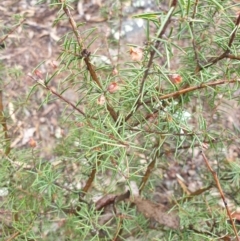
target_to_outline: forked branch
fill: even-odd
[[[203,66],[197,66],[195,71],[196,73],[215,64],[219,61],[225,58],[227,58],[234,59],[229,57],[230,51],[231,48],[233,43],[236,36],[237,31],[239,27],[240,21],[240,12],[239,14],[236,21],[235,28],[230,37],[229,40],[227,48],[222,54],[215,58],[209,60],[208,63]]]

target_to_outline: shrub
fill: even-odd
[[[2,189],[2,209],[5,216],[2,222],[2,236],[7,240],[158,240],[229,240],[236,235],[237,228],[232,219],[239,219],[237,209],[239,194],[239,159],[234,148],[239,143],[238,102],[239,63],[238,48],[240,15],[235,14],[235,9],[229,1],[174,1],[160,11],[134,14],[133,19],[144,19],[145,41],[141,46],[131,42],[127,52],[125,38],[121,35],[124,24],[124,1],[110,1],[102,6],[100,18],[108,26],[119,21],[118,30],[106,36],[98,30],[99,24],[93,27],[86,22],[75,22],[74,13],[75,2],[63,1],[51,1],[50,6],[58,10],[53,26],[59,26],[69,20],[69,31],[62,36],[58,43],[61,50],[57,63],[52,63],[52,70],[48,70],[45,62],[39,64],[29,76],[35,83],[29,91],[26,106],[43,92],[46,96],[38,108],[55,103],[60,106],[61,114],[56,145],[50,159],[40,153],[46,149],[33,137],[29,142],[28,148],[15,148],[9,149],[11,137],[7,128],[11,113],[5,113],[4,106],[0,103],[2,130],[2,154],[1,171]],[[104,49],[98,48],[99,39],[103,41]],[[8,69],[2,69],[2,76],[7,74]],[[118,31],[119,39],[115,39],[113,34]],[[69,95],[69,90],[76,95],[77,99]],[[4,90],[4,79],[2,79],[2,93]]]

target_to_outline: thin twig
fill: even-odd
[[[197,86],[188,87],[171,93],[163,95],[158,98],[158,100],[163,100],[171,98],[176,98],[180,96],[196,90],[198,90],[209,87],[225,84],[236,83],[236,82],[240,82],[240,79],[236,79],[234,80],[221,80],[213,82],[205,83],[201,84]],[[155,101],[151,99],[147,99],[149,100],[144,101],[145,104],[148,104],[153,102]],[[143,103],[140,103],[136,108],[136,110],[141,106],[142,106]],[[135,126],[138,124],[136,123],[133,125]]]
[[[49,91],[60,99],[67,103],[69,105],[74,109],[78,111],[80,113],[85,117],[86,117],[86,114],[81,110],[65,98],[61,95],[59,94],[51,88],[49,86],[45,86],[45,88],[49,90]],[[93,116],[92,118],[94,118]]]
[[[70,11],[65,2],[65,0],[60,0],[60,1],[63,5],[63,9],[68,18],[69,22],[72,27],[72,29],[76,37],[78,44],[80,48],[80,49],[84,49],[84,42],[77,28],[76,22],[74,20]]]
[[[204,69],[205,68],[209,67],[213,65],[219,61],[225,58],[228,58],[230,51],[230,49],[236,36],[237,31],[239,27],[240,21],[240,14],[239,14],[237,19],[236,21],[235,28],[229,39],[228,46],[226,50],[219,56],[215,58],[209,60],[208,63],[203,66],[199,66],[198,71],[196,72],[198,72]]]
[[[34,76],[30,75],[27,75],[35,81],[40,85],[51,92],[52,94],[56,96],[64,102],[69,105],[74,109],[84,116],[86,119],[90,117],[86,115],[86,113],[81,110],[68,100],[61,95],[55,91],[50,87],[45,84],[43,79],[41,79],[37,80]],[[119,146],[125,147],[129,147],[130,145],[128,142],[122,141],[115,137],[114,135],[108,134],[100,129],[96,129],[95,125],[94,127],[88,120],[87,125],[92,129],[90,130],[96,131],[102,134],[103,135],[107,136],[110,140],[113,140],[117,142]],[[91,119],[97,120],[97,118],[93,116],[92,115]]]
[[[208,83],[204,83],[197,86],[194,86],[179,90],[180,91],[173,92],[159,97],[158,99],[161,100],[172,98],[178,97],[187,93],[197,90],[209,87],[216,86],[220,85],[225,84],[235,83],[240,81],[239,79],[234,79],[236,80],[221,80],[213,82]],[[146,103],[150,102],[150,100],[145,102]]]
[[[83,58],[89,72],[93,80],[98,86],[102,91],[103,89],[102,84],[101,84],[94,68],[90,61],[89,55],[90,57],[90,53],[86,48],[85,50],[83,38],[81,36],[80,32],[78,31],[76,22],[75,22],[71,13],[65,2],[65,0],[60,0],[60,1],[63,5],[63,10],[67,16],[69,20],[69,22],[73,30],[73,32],[76,38],[81,51],[81,54]],[[118,115],[113,108],[109,103],[108,99],[106,97],[106,101],[107,109],[114,121],[117,121],[118,117]]]
[[[240,21],[240,12],[236,21],[235,28],[235,29],[232,34],[229,40],[228,47],[230,49],[234,40],[236,36],[237,31],[239,27]]]
[[[42,82],[42,80],[38,81],[37,82],[46,89],[50,91],[52,94],[56,96],[63,101],[69,105],[74,109],[84,116],[85,118],[86,116],[86,114],[72,103],[60,94],[55,91],[50,87]],[[91,118],[95,119],[94,117]],[[32,75],[31,77],[33,78]]]
[[[149,73],[150,67],[152,66],[154,57],[156,53],[156,49],[158,49],[160,45],[161,41],[160,40],[164,34],[169,24],[170,24],[172,15],[177,4],[177,0],[173,0],[171,7],[168,13],[168,19],[166,19],[165,23],[157,37],[157,39],[154,45],[154,46],[150,52],[150,57],[146,68],[144,72],[143,77],[141,81],[139,92],[139,95],[135,105],[135,108],[131,108],[134,109],[125,117],[125,121],[128,121],[131,117],[135,111],[141,104],[142,106],[142,100],[144,93],[143,94],[144,84],[145,82]]]
[[[235,60],[240,60],[240,56],[236,56],[231,54],[227,54],[226,57],[227,58]]]
[[[139,92],[140,98],[139,96],[139,101],[141,101],[141,95],[143,94],[143,90],[144,84],[148,75],[151,65],[152,67],[154,57],[156,53],[155,49],[158,49],[160,45],[161,41],[160,40],[164,34],[167,28],[171,21],[171,17],[176,6],[171,6],[171,7],[169,11],[168,18],[165,22],[165,24],[162,28],[162,29],[157,37],[157,39],[155,43],[153,48],[150,53],[150,57],[146,68],[144,72],[143,78],[142,78]]]
[[[1,39],[0,40],[0,44],[8,38],[8,36],[14,32],[26,19],[22,19],[24,20],[20,21],[20,23],[19,23],[11,30],[5,35],[7,36],[5,36]]]
[[[117,49],[117,60],[116,62],[118,65],[119,61],[120,52],[121,40],[122,26],[123,10],[122,1],[119,1],[120,5],[120,14],[117,14],[120,16],[118,16],[120,21],[119,24],[119,31],[118,29],[119,33],[119,37]]]
[[[5,155],[8,156],[11,150],[11,143],[10,139],[8,135],[8,131],[7,122],[6,118],[4,114],[3,101],[2,90],[0,90],[0,122],[3,128],[4,137],[5,145]]]
[[[159,157],[159,154],[161,155],[162,157],[163,153],[160,154],[159,151],[160,150],[156,148],[159,148],[159,144],[158,141],[155,145],[156,150],[155,151],[153,158],[153,159],[148,166],[146,171],[143,177],[142,178],[142,179],[139,190],[139,194],[141,193],[145,186],[154,168],[156,163],[157,157]]]
[[[16,237],[20,235],[20,232],[18,231],[13,234],[7,239],[4,241],[11,241],[15,239]]]
[[[193,36],[192,41],[193,49],[195,57],[195,58],[197,65],[197,70],[199,69],[200,63],[198,56],[197,45],[195,39],[194,23],[194,21],[191,21],[189,24],[191,32],[192,32],[192,38]],[[192,16],[192,20],[196,19],[195,18],[196,12],[197,12],[198,0],[195,0],[195,2]],[[197,72],[196,70],[195,72]]]
[[[240,241],[240,239],[238,235],[237,228],[236,230],[235,224],[233,220],[232,216],[227,204],[224,194],[222,190],[221,185],[219,181],[218,177],[216,173],[212,168],[210,165],[210,164],[203,151],[201,152],[203,153],[201,153],[206,164],[208,169],[209,169],[213,177],[220,194],[223,202],[225,206],[227,213],[233,228],[236,238],[236,240]]]

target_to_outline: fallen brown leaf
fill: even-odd
[[[158,222],[158,223],[168,227],[170,228],[177,229],[181,226],[180,225],[178,214],[175,212],[173,212],[169,213],[169,208],[161,204],[157,204],[152,202],[148,200],[145,200],[140,197],[134,197],[134,199],[133,204],[134,202],[137,207],[137,210],[141,213],[147,218],[151,218]]]

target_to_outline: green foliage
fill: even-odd
[[[6,240],[25,240],[191,240],[219,240],[221,236],[229,239],[235,235],[224,206],[219,204],[221,198],[214,182],[213,176],[206,166],[200,154],[195,154],[208,146],[207,154],[213,169],[217,171],[219,180],[227,199],[231,200],[235,208],[238,204],[240,175],[239,158],[232,160],[226,154],[231,144],[239,145],[239,126],[225,126],[224,121],[227,117],[222,108],[225,101],[234,101],[238,87],[240,71],[239,65],[239,35],[235,16],[228,1],[191,1],[179,0],[176,6],[172,6],[168,10],[134,15],[134,19],[143,19],[146,23],[146,42],[144,46],[121,50],[126,44],[121,37],[117,45],[111,44],[102,51],[96,44],[101,35],[95,27],[88,27],[88,23],[80,22],[70,25],[72,30],[63,36],[58,43],[62,50],[59,56],[59,65],[53,73],[49,73],[43,78],[36,71],[46,63],[41,63],[35,70],[32,77],[36,85],[30,89],[27,99],[31,100],[37,92],[44,89],[46,97],[39,106],[47,105],[60,100],[62,115],[59,121],[61,127],[65,128],[65,134],[59,138],[51,161],[41,157],[34,147],[23,149],[13,148],[9,154],[4,149],[7,130],[3,128],[7,122],[1,114],[2,131],[0,175],[2,198],[1,208],[12,216],[10,224],[2,220],[2,236]],[[121,197],[130,189],[130,200],[136,193],[136,189],[146,199],[152,201],[158,186],[164,186],[166,191],[171,191],[172,207],[180,219],[180,225],[176,230],[159,224],[149,213],[150,221],[145,217],[146,213],[138,212],[134,202]],[[66,21],[66,10],[72,11],[74,1],[48,1],[48,4],[60,8],[54,24]],[[98,64],[98,58],[109,51],[110,47],[114,47],[118,54],[117,58]],[[104,205],[105,210],[96,208],[99,199],[108,194],[116,195],[113,201]],[[189,176],[182,170],[192,164],[197,179],[181,180]],[[110,22],[117,19],[121,23],[123,2],[114,0],[119,7]],[[64,94],[70,89],[78,96],[74,103]],[[9,69],[8,74],[18,79],[21,73]],[[190,187],[191,182],[202,183],[192,191]],[[115,40],[110,36],[107,40],[110,44]],[[106,16],[107,8],[103,8],[102,15]],[[70,23],[74,20],[70,14]],[[132,58],[135,53],[138,59]],[[4,79],[2,85],[4,90]]]

